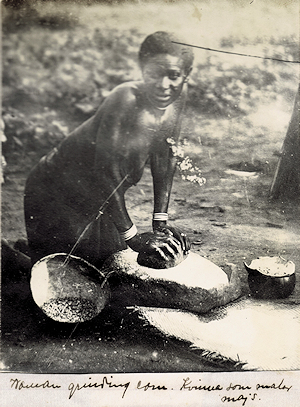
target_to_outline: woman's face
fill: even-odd
[[[179,57],[167,54],[158,54],[148,59],[148,60],[143,67],[142,72],[147,95],[153,105],[159,108],[165,108],[174,102],[179,96],[185,81],[188,75],[183,68],[183,60]]]

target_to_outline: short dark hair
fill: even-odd
[[[192,49],[186,45],[182,45],[181,41],[172,33],[161,31],[159,31],[146,37],[146,38],[141,45],[139,52],[139,62],[142,69],[149,58],[159,54],[168,54],[179,57],[183,60],[185,72],[189,70],[193,64],[194,56]]]

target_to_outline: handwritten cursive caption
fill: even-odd
[[[245,406],[251,402],[255,401],[255,406],[260,401],[265,391],[280,392],[290,392],[293,386],[286,383],[284,378],[277,382],[258,382],[254,385],[231,382],[226,386],[217,383],[211,384],[207,384],[200,377],[197,381],[184,376],[177,387],[169,387],[162,383],[153,383],[147,381],[138,380],[137,382],[125,381],[120,381],[112,375],[108,376],[103,376],[100,381],[94,381],[90,376],[87,381],[79,382],[69,382],[67,387],[47,380],[40,383],[26,382],[16,377],[10,379],[10,388],[19,391],[33,391],[37,389],[44,390],[48,389],[55,390],[61,389],[66,390],[68,399],[72,399],[79,392],[86,390],[111,390],[120,391],[120,398],[124,398],[128,394],[128,390],[137,390],[145,392],[163,392],[167,391],[192,392],[213,393],[218,395],[220,403],[227,405]]]

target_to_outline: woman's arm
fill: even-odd
[[[186,235],[176,228],[167,226],[168,215],[167,214],[173,180],[174,174],[176,167],[176,159],[173,155],[171,148],[167,144],[167,149],[161,147],[159,151],[151,157],[151,166],[153,179],[154,197],[154,210],[152,224],[154,232],[161,232],[174,238],[179,242],[185,255],[190,249],[190,243]]]
[[[167,226],[168,213],[168,209],[170,197],[177,160],[169,144],[166,142],[161,143],[151,157],[151,168],[153,180],[154,200],[154,207],[152,225],[154,231],[161,231],[175,237],[179,241],[184,252],[188,252],[190,248],[190,244],[188,239],[185,234],[181,232],[176,228]],[[176,142],[179,140],[183,115],[183,110],[185,105],[186,95],[186,89],[184,89],[184,93],[181,100],[179,100],[179,104],[175,107],[175,111],[177,111],[177,119],[171,137]]]
[[[135,103],[135,99],[129,89],[117,89],[109,96],[100,107],[95,117],[95,121],[97,124],[97,131],[94,166],[94,172],[101,188],[101,195],[104,200],[109,198],[109,202],[105,210],[108,211],[111,218],[120,233],[123,233],[132,227],[133,224],[126,208],[124,195],[128,187],[126,180],[129,175],[126,171],[126,161],[130,154],[131,143],[129,141],[131,123],[133,119]]]
[[[185,85],[179,98],[174,103],[173,129],[169,134],[165,135],[165,139],[161,141],[156,147],[151,156],[151,169],[153,180],[154,199],[153,224],[153,228],[156,229],[162,226],[166,225],[167,215],[165,220],[163,220],[163,216],[155,214],[167,214],[170,197],[177,160],[173,153],[171,148],[166,139],[171,138],[176,142],[179,140],[183,115],[187,94],[187,85]]]
[[[174,157],[171,148],[166,142],[160,144],[155,152],[151,156],[151,171],[153,179],[154,202],[153,217],[153,226],[154,230],[162,226],[166,225],[167,217],[166,215],[164,220],[164,214],[167,215],[170,197],[176,165],[176,157]]]

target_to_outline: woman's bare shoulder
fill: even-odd
[[[114,88],[111,92],[107,97],[108,101],[122,104],[135,105],[136,103],[140,103],[140,100],[143,93],[143,82],[139,81],[132,81],[126,82],[121,84]]]
[[[141,107],[142,103],[142,82],[126,82],[122,84],[115,87],[106,97],[102,102],[98,108],[93,118],[93,125],[98,126],[100,120],[104,118],[111,121],[111,114],[114,118],[117,122],[117,117],[121,117],[125,115],[127,118],[131,116],[131,112],[133,112],[137,109]]]

